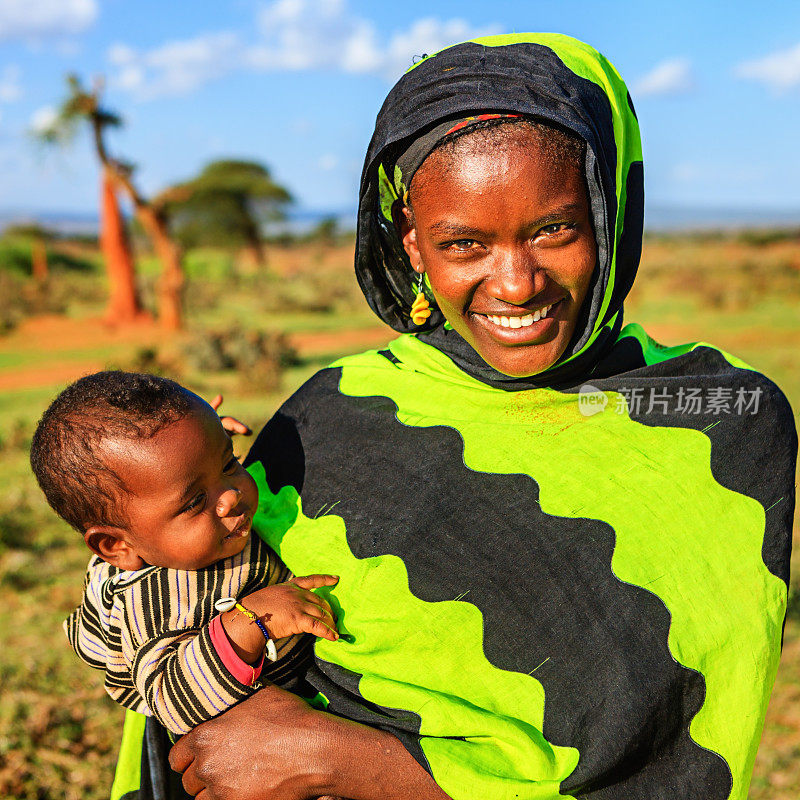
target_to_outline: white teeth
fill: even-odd
[[[517,316],[509,317],[505,316],[487,315],[487,319],[497,325],[507,328],[512,328],[517,329],[523,327],[528,327],[541,319],[544,319],[549,311],[553,307],[551,305],[521,317]]]

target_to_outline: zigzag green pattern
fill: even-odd
[[[542,511],[557,516],[603,520],[617,535],[611,570],[619,580],[647,589],[661,599],[673,618],[667,644],[678,663],[704,674],[707,699],[690,726],[690,734],[698,744],[722,755],[733,772],[732,800],[744,800],[778,656],[787,587],[767,570],[761,558],[765,513],[759,502],[718,485],[710,470],[711,442],[706,435],[690,429],[650,427],[633,422],[612,392],[607,412],[586,418],[578,412],[577,396],[543,389],[509,394],[466,377],[447,357],[412,336],[402,336],[390,345],[401,364],[394,365],[374,351],[342,360],[341,392],[351,396],[386,396],[396,404],[399,422],[419,428],[444,424],[459,431],[464,443],[464,462],[471,470],[496,474],[528,474],[538,483]],[[550,745],[542,736],[545,696],[535,677],[497,669],[486,660],[482,648],[482,619],[479,609],[466,602],[424,603],[410,593],[404,562],[392,555],[359,560],[349,551],[343,519],[331,514],[314,520],[304,516],[297,493],[289,487],[272,496],[257,463],[252,469],[263,493],[256,525],[294,571],[333,571],[342,577],[331,597],[353,642],[317,643],[319,657],[363,675],[358,689],[366,699],[383,706],[414,711],[421,719],[422,746],[437,782],[455,799],[561,798],[557,786],[577,765],[577,750]],[[397,629],[415,632],[400,643],[391,636]]]
[[[722,755],[732,771],[732,799],[745,800],[768,695],[778,665],[780,633],[786,605],[786,585],[766,569],[761,556],[766,514],[758,501],[720,486],[711,474],[711,441],[705,434],[689,429],[644,426],[629,419],[622,397],[609,393],[609,408],[621,409],[587,417],[579,414],[576,396],[545,390],[509,393],[489,388],[464,376],[445,356],[412,336],[402,336],[390,346],[401,362],[400,368],[384,366],[379,355],[365,354],[344,360],[340,391],[353,396],[383,395],[397,403],[399,422],[418,427],[446,424],[458,430],[464,441],[464,463],[472,470],[497,474],[529,474],[538,484],[542,511],[564,517],[586,517],[604,521],[614,529],[617,539],[611,568],[619,580],[648,589],[662,600],[673,618],[667,644],[678,663],[704,674],[707,699],[690,726],[690,734],[698,744]],[[437,375],[432,382],[425,373]]]
[[[334,591],[318,591],[328,597],[337,614],[340,630],[351,640],[332,643],[320,639],[315,647],[318,657],[363,675],[358,688],[364,697],[380,705],[412,711],[420,716],[423,749],[438,783],[456,800],[560,799],[558,785],[575,767],[579,756],[574,749],[552,747],[541,735],[545,697],[540,683],[532,676],[497,669],[485,658],[482,648],[483,626],[481,612],[472,604],[456,601],[430,603],[419,600],[409,590],[407,572],[403,561],[392,554],[357,560],[348,546],[344,521],[333,513],[312,519],[303,513],[301,501],[293,487],[283,487],[276,496],[269,491],[262,466],[258,461],[249,467],[259,486],[260,499],[254,527],[296,573],[333,572],[341,577]],[[400,642],[395,635],[398,629],[414,632]]]

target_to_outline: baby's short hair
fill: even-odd
[[[30,457],[32,469],[49,503],[57,514],[82,533],[92,524],[125,525],[125,514],[121,496],[126,490],[123,479],[106,465],[101,456],[101,441],[109,439],[149,439],[165,427],[183,418],[197,407],[198,397],[172,380],[147,374],[118,371],[103,371],[84,377],[67,387],[52,403],[44,413],[33,436]]]

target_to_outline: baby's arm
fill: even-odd
[[[196,725],[213,718],[253,693],[253,683],[244,683],[231,674],[214,643],[211,623],[200,629],[170,631],[154,637],[137,648],[131,664],[131,674],[137,689],[152,712],[167,729],[179,734],[186,733]],[[333,629],[333,618],[327,602],[310,591],[308,587],[330,586],[338,582],[334,576],[296,577],[284,583],[272,585],[243,597],[239,601],[263,620],[273,638],[280,639],[295,633],[310,632],[335,640],[338,636]],[[265,640],[259,628],[242,615],[234,616],[235,612],[224,612],[221,621],[235,653],[247,663],[255,664],[264,654]]]
[[[281,639],[294,634],[307,633],[333,641],[338,639],[333,614],[327,601],[313,593],[312,589],[335,585],[338,581],[337,576],[327,575],[297,576],[285,582],[265,587],[239,599],[239,603],[257,616],[264,625],[273,639]],[[259,626],[238,611],[234,609],[221,614],[221,620],[225,631],[237,655],[244,661],[251,664],[259,660],[264,653],[265,639]]]

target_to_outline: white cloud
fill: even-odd
[[[254,36],[246,37],[239,33],[215,33],[165,44],[151,51],[139,52],[124,44],[115,44],[108,52],[108,60],[116,69],[111,83],[144,99],[162,95],[185,94],[215,78],[236,71],[265,72],[322,70],[379,75],[395,80],[413,63],[414,56],[434,52],[448,45],[478,36],[499,32],[500,26],[494,25],[477,28],[460,19],[442,21],[432,18],[421,19],[388,36],[381,36],[373,22],[350,11],[346,0],[276,0],[257,13]]]
[[[667,175],[670,181],[677,184],[696,185],[754,185],[768,180],[768,174],[763,164],[744,162],[733,165],[726,163],[716,163],[709,160],[700,162],[688,161],[679,162],[672,166]]]
[[[40,108],[33,113],[30,119],[29,126],[33,133],[40,134],[52,128],[58,118],[57,110],[51,106],[46,106]]]
[[[318,160],[318,168],[323,171],[333,171],[339,164],[339,159],[333,154],[328,153],[322,155]]]
[[[22,95],[22,91],[19,80],[21,75],[21,69],[16,65],[6,65],[0,72],[0,102],[5,103],[12,103],[19,99]]]
[[[467,22],[461,19],[453,19],[443,22],[430,17],[415,21],[408,31],[395,33],[391,38],[387,49],[383,71],[389,76],[398,77],[412,64],[414,56],[434,53],[449,45],[481,36],[500,33],[502,29],[500,25],[495,25],[478,28],[471,27]]]
[[[382,40],[372,22],[351,12],[344,0],[278,0],[260,11],[258,22],[263,41],[250,51],[254,66],[264,69],[330,69],[353,73],[380,74],[394,81],[413,63],[414,56],[435,52],[449,45],[482,35],[501,32],[498,25],[475,27],[460,18],[443,21],[433,18],[420,19],[412,23],[408,29],[395,32],[386,40]]]
[[[783,92],[800,86],[800,42],[793,47],[770,54],[764,57],[743,62],[735,67],[734,72],[738,77],[758,81],[778,92]]]
[[[130,92],[144,100],[160,96],[185,95],[200,86],[231,71],[240,65],[241,44],[236,34],[227,31],[199,36],[192,39],[168,42],[155,49],[142,53],[124,44],[117,43],[111,46],[107,53],[108,60],[117,69],[110,80],[112,85]]]
[[[690,162],[682,162],[673,166],[670,176],[674,181],[681,183],[691,183],[703,177],[703,170],[697,164]]]
[[[0,5],[0,40],[17,39],[35,39],[52,36],[61,37],[78,34],[84,31],[94,23],[98,13],[97,0],[1,0]]]
[[[635,98],[640,98],[648,96],[681,94],[690,91],[693,87],[694,83],[690,61],[685,58],[673,58],[662,61],[649,72],[633,84],[633,93]]]

